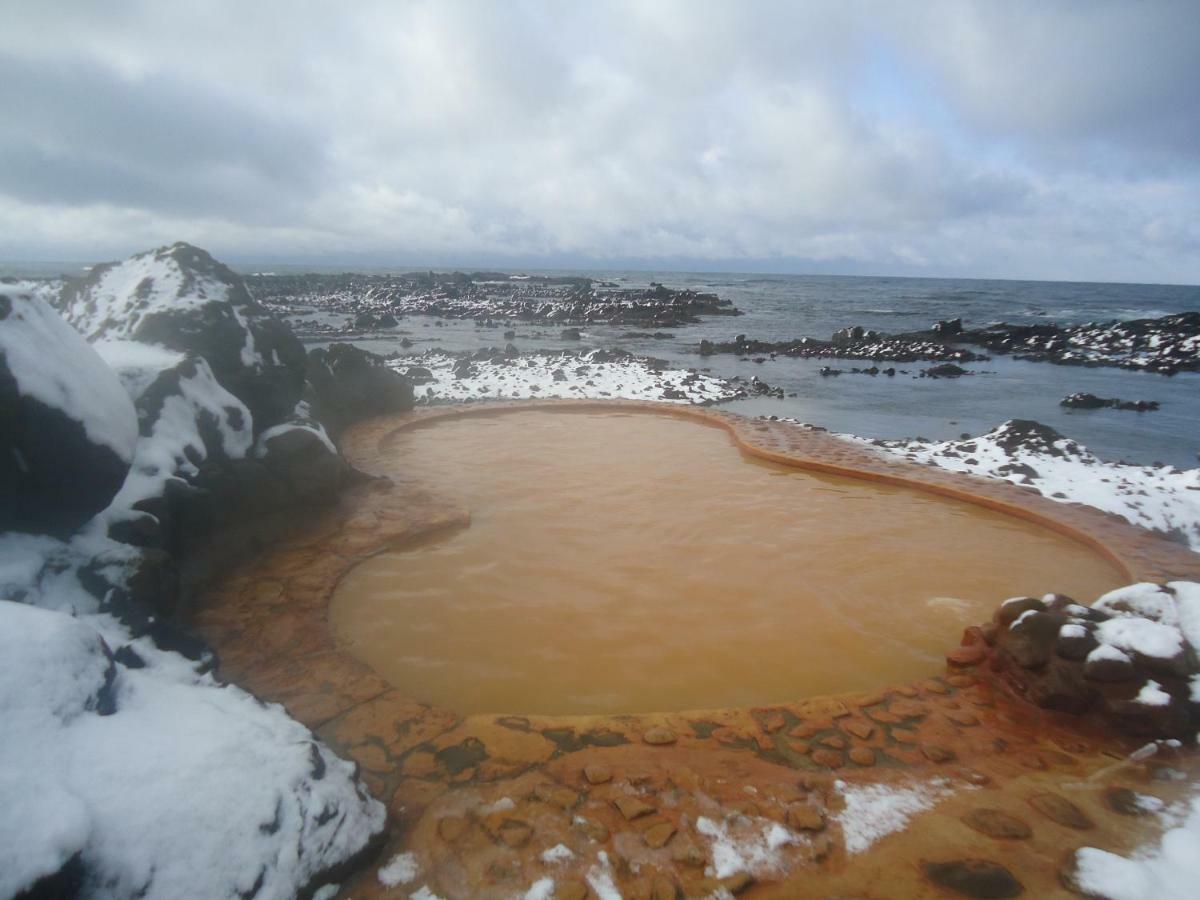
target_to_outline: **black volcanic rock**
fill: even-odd
[[[412,382],[387,366],[383,358],[349,344],[338,343],[310,352],[308,365],[309,397],[313,414],[334,436],[353,422],[369,416],[409,411],[413,407],[414,397]],[[424,376],[432,377],[428,370],[423,370]]]
[[[58,303],[66,319],[90,340],[107,338],[132,340],[204,357],[219,382],[249,408],[257,432],[290,416],[302,393],[305,374],[305,352],[291,330],[251,296],[241,277],[200,249],[183,242],[136,255],[125,261],[96,266],[86,278],[66,284]]]

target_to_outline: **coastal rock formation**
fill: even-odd
[[[12,530],[68,535],[108,505],[121,486],[131,463],[138,434],[136,414],[118,379],[86,341],[40,298],[14,291],[0,296],[0,498],[0,532]]]
[[[1071,394],[1060,401],[1060,405],[1068,408],[1089,409],[1111,408],[1121,410],[1142,412],[1159,410],[1159,403],[1155,401],[1140,400],[1136,401],[1127,401],[1116,398],[1103,399],[1089,393],[1083,392]]]
[[[374,415],[405,412],[414,406],[413,386],[410,380],[387,366],[383,358],[346,343],[335,343],[324,349],[315,349],[308,354],[308,398],[314,417],[321,421],[335,438],[351,422]]]
[[[963,348],[949,345],[930,333],[919,333],[903,335],[886,335],[855,326],[838,331],[829,342],[809,337],[777,342],[750,339],[745,335],[737,335],[732,342],[713,342],[706,339],[701,341],[698,352],[703,356],[730,353],[745,356],[763,355],[808,358],[865,359],[880,361],[910,362],[923,361],[950,362],[970,362],[988,358]]]
[[[1065,326],[1054,323],[1019,325],[1003,323],[955,334],[952,340],[982,346],[995,353],[1014,354],[1017,358],[1067,365],[1112,366],[1156,372],[1169,375],[1182,371],[1200,371],[1200,313],[1190,312],[1156,318]]]
[[[59,303],[65,318],[90,340],[106,338],[138,341],[205,358],[219,382],[248,407],[258,431],[288,416],[300,398],[305,376],[305,354],[302,346],[287,326],[251,297],[241,277],[198,248],[182,242],[136,255],[125,261],[96,266],[87,277],[65,285]]]
[[[281,315],[317,309],[346,316],[343,327],[312,321],[295,322],[297,329],[306,339],[394,327],[397,316],[430,316],[446,319],[474,319],[481,327],[496,327],[496,320],[559,325],[616,324],[640,327],[673,327],[698,322],[701,317],[741,315],[731,302],[713,294],[687,289],[674,289],[653,281],[647,288],[627,288],[578,276],[523,276],[492,272],[427,273],[400,275],[258,275],[251,279],[256,295]]]

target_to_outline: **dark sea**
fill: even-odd
[[[582,345],[619,348],[727,376],[758,377],[796,397],[733,401],[727,407],[747,414],[788,416],[837,431],[882,438],[924,437],[943,440],[983,432],[1010,418],[1033,419],[1053,427],[1107,459],[1196,467],[1200,448],[1200,373],[1184,373],[1172,377],[1112,368],[1091,368],[1024,362],[1000,356],[966,366],[978,374],[957,379],[918,378],[920,363],[897,366],[908,373],[892,378],[847,374],[834,378],[817,374],[824,364],[847,370],[866,361],[777,359],[758,364],[727,355],[700,358],[695,351],[701,339],[724,341],[744,333],[750,338],[775,341],[809,336],[827,339],[836,331],[851,324],[892,333],[923,329],[940,320],[961,317],[968,328],[1001,321],[1013,323],[1057,322],[1061,324],[1144,318],[1200,309],[1200,286],[843,276],[758,275],[669,272],[587,271],[577,273],[635,288],[656,280],[670,287],[715,292],[745,312],[741,317],[712,317],[697,325],[674,329],[672,340],[622,338],[627,327],[594,326],[584,330]],[[479,329],[472,322],[450,321],[438,327],[415,316],[400,323],[415,345],[408,353],[429,349],[463,350],[504,343],[498,330]],[[1083,391],[1102,397],[1159,401],[1160,411],[1145,413],[1111,410],[1069,410],[1058,405],[1063,396]],[[520,350],[563,349],[557,328],[518,325],[515,343]],[[244,272],[339,272],[339,268],[271,265],[237,267]],[[401,333],[355,342],[381,354],[398,349]],[[0,266],[0,274],[53,274],[65,268]],[[421,271],[410,269],[361,269],[373,273]]]

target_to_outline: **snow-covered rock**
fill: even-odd
[[[511,355],[478,353],[466,358],[435,352],[392,360],[390,365],[409,374],[417,386],[418,399],[424,403],[503,399],[624,399],[706,404],[745,396],[745,391],[733,382],[686,369],[669,368],[657,361],[616,351],[596,350],[591,351]]]
[[[219,382],[248,407],[259,430],[279,421],[292,411],[304,387],[305,351],[288,327],[252,298],[241,277],[198,248],[183,242],[133,256],[125,261],[95,267],[86,278],[65,285],[59,302],[65,317],[90,340],[113,339],[138,341],[205,358]]]
[[[120,378],[137,411],[140,434],[130,472],[112,505],[114,517],[148,499],[162,496],[167,480],[194,476],[203,462],[210,459],[236,459],[245,456],[252,443],[251,415],[244,404],[219,384],[205,359],[186,355],[157,346],[122,340],[101,340],[92,345]]]
[[[42,592],[54,582],[29,583],[24,603],[0,602],[0,712],[4,722],[0,747],[0,896],[9,897],[56,876],[85,898],[167,898],[292,897],[323,873],[363,850],[384,827],[384,808],[366,795],[352,764],[339,759],[276,705],[264,705],[240,689],[221,684],[178,654],[161,650],[146,638],[136,638],[108,616],[53,611],[28,604],[57,601]],[[8,569],[0,594],[9,594],[21,575],[20,566]]]
[[[116,376],[83,338],[41,299],[16,290],[0,295],[0,532],[14,530],[68,535],[106,506],[120,487],[131,463],[138,434],[135,410]]]

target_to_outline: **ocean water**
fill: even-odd
[[[740,317],[711,317],[698,324],[671,330],[672,340],[621,337],[629,327],[593,326],[583,330],[582,344],[561,341],[557,327],[516,325],[516,346],[524,351],[584,346],[615,347],[728,376],[756,376],[794,396],[733,401],[727,407],[747,414],[789,416],[834,430],[877,438],[924,437],[941,440],[985,432],[1009,418],[1033,419],[1053,427],[1107,459],[1196,467],[1200,448],[1200,373],[1184,373],[1172,377],[1110,368],[1091,368],[1024,362],[1001,356],[967,366],[975,375],[954,379],[918,378],[924,364],[904,364],[896,378],[847,374],[830,378],[818,374],[824,364],[843,369],[870,366],[867,361],[776,358],[757,365],[727,354],[700,358],[696,351],[701,340],[724,341],[743,333],[752,338],[775,341],[806,336],[828,339],[836,331],[851,324],[893,333],[923,329],[940,320],[961,317],[969,328],[1000,321],[1077,323],[1151,317],[1200,309],[1200,287],[1190,286],[837,276],[748,275],[668,272],[588,272],[592,277],[634,287],[656,280],[670,287],[716,292],[743,311]],[[440,327],[416,317],[403,321],[396,332],[356,342],[376,352],[399,351],[402,337],[415,341],[408,353],[429,349],[471,350],[505,343],[501,329],[479,329],[473,322],[445,321]],[[1159,401],[1161,409],[1150,414],[1111,410],[1069,410],[1058,405],[1066,395],[1086,391],[1100,396]]]
[[[968,366],[976,375],[950,380],[917,378],[922,363],[901,365],[909,373],[891,378],[847,374],[834,378],[818,375],[823,364],[846,369],[869,362],[778,359],[757,364],[729,355],[701,357],[695,352],[701,340],[729,340],[738,334],[775,341],[805,336],[827,338],[839,328],[856,325],[892,333],[917,330],[943,319],[961,317],[969,328],[1000,321],[1076,323],[1150,317],[1200,309],[1200,286],[843,276],[754,275],[670,272],[589,271],[583,274],[633,287],[657,280],[668,286],[715,292],[745,312],[741,317],[716,317],[673,331],[673,340],[624,339],[625,327],[596,326],[584,330],[582,346],[616,347],[727,376],[758,377],[796,397],[734,401],[728,407],[748,414],[788,416],[839,431],[880,438],[922,437],[944,439],[981,433],[1010,418],[1030,418],[1048,424],[1108,459],[1195,467],[1200,449],[1200,372],[1171,377],[1111,368],[1087,368],[1023,362],[1000,356]],[[415,316],[402,322],[396,332],[356,342],[376,352],[398,351],[401,337],[415,341],[411,352],[427,349],[466,350],[504,343],[500,329],[478,329],[473,322],[448,321],[439,326]],[[1069,410],[1057,405],[1064,396],[1079,391],[1130,400],[1157,400],[1162,408],[1149,414],[1112,410]],[[516,345],[523,350],[578,348],[580,344],[560,341],[557,328],[517,325]],[[0,274],[45,275],[81,269],[60,264],[0,266]],[[340,272],[341,268],[245,264],[241,272]],[[415,268],[358,270],[376,273],[421,271]]]

